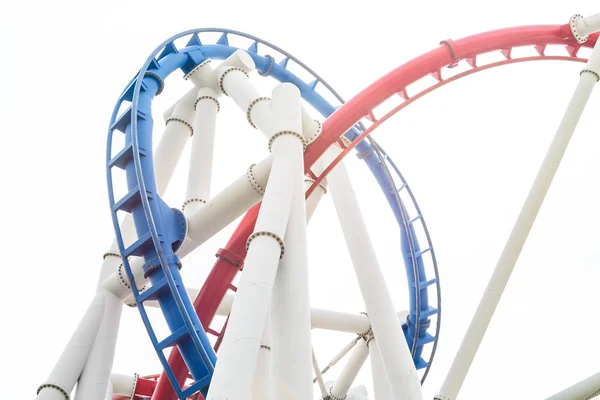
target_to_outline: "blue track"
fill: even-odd
[[[156,192],[152,154],[152,123],[151,106],[153,98],[162,91],[165,78],[179,68],[185,74],[207,59],[223,60],[238,49],[228,44],[228,35],[240,36],[254,41],[247,51],[254,59],[258,71],[279,81],[294,83],[300,90],[303,98],[326,118],[339,107],[327,102],[315,89],[319,83],[343,104],[341,97],[323,80],[301,62],[279,48],[252,36],[235,31],[218,29],[199,29],[181,33],[165,41],[152,53],[136,76],[120,96],[113,113],[108,134],[107,157],[107,174],[110,204],[115,231],[124,266],[132,287],[137,287],[128,260],[128,256],[141,256],[144,260],[144,270],[152,284],[150,289],[141,293],[133,291],[143,321],[161,362],[180,399],[184,399],[199,390],[206,394],[214,368],[216,356],[187,295],[179,272],[180,262],[175,253],[185,237],[186,222],[179,210],[169,208]],[[403,326],[417,369],[426,369],[421,380],[424,381],[435,353],[440,325],[440,289],[435,256],[425,223],[408,185],[395,165],[383,150],[372,139],[365,139],[355,147],[359,157],[365,161],[378,182],[391,207],[399,226],[402,252],[409,286],[410,302],[410,316]],[[195,381],[186,391],[178,385],[163,353],[164,349],[177,345]],[[151,299],[158,300],[172,334],[162,341],[158,341],[147,315],[144,302]],[[132,213],[138,237],[137,241],[126,249],[119,226],[118,212]],[[111,172],[116,168],[125,169],[129,193],[120,199],[115,199]],[[293,61],[314,77],[313,81],[306,83],[287,69],[289,59]],[[112,135],[120,130],[125,136],[125,147],[112,157]],[[198,34],[203,32],[218,32],[222,34],[216,44],[201,44]],[[419,221],[427,237],[427,246],[421,250],[414,228]],[[272,56],[258,54],[258,43],[285,57],[277,64]],[[401,196],[404,190],[417,211],[417,215],[409,216]],[[423,259],[427,255],[432,258],[435,276],[427,278]],[[355,139],[364,128],[359,124],[345,135],[349,140]],[[176,49],[174,41],[187,35],[191,38],[183,49]],[[432,286],[436,290],[437,308],[429,306],[429,290]],[[430,317],[437,314],[434,335],[428,333]],[[431,343],[433,347],[429,355],[423,359],[422,354],[424,346]],[[117,114],[124,103],[131,106],[121,114]],[[393,174],[401,180],[396,185]]]

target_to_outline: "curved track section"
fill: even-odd
[[[143,320],[165,370],[166,375],[181,399],[200,389],[206,389],[214,364],[215,356],[207,347],[207,336],[202,326],[203,318],[198,319],[185,292],[177,289],[182,286],[178,269],[179,261],[175,252],[183,239],[184,223],[179,212],[168,208],[156,193],[150,154],[144,149],[151,149],[151,114],[150,105],[153,97],[162,91],[165,78],[178,67],[186,73],[208,58],[223,59],[232,54],[237,48],[228,45],[228,35],[238,35],[254,40],[249,50],[261,75],[269,75],[282,82],[290,82],[299,87],[304,99],[323,115],[330,115],[336,108],[325,101],[315,88],[319,83],[341,102],[341,98],[322,79],[292,56],[278,48],[251,36],[231,31],[220,31],[222,35],[216,44],[202,45],[197,33],[218,31],[212,29],[185,32],[166,41],[151,55],[138,75],[121,95],[111,122],[107,161],[108,167],[109,195],[117,237],[125,268],[133,288],[135,280],[127,259],[129,255],[143,256],[146,262],[145,270],[152,282],[152,287],[144,293],[134,293]],[[437,275],[424,287],[420,287],[424,274],[418,267],[418,258],[422,256],[406,215],[399,196],[391,207],[401,211],[397,214],[405,253],[411,296],[411,308],[419,321],[420,306],[424,302],[427,309],[427,286],[435,284],[439,292],[439,280]],[[186,349],[187,358],[202,365],[193,375],[196,382],[184,390],[179,379],[168,366],[161,351],[176,344],[178,349]],[[172,315],[174,310],[177,316],[168,322],[174,335],[158,343],[142,303],[154,298]],[[394,184],[388,169],[383,167],[380,149],[364,140],[357,148],[375,175],[385,193],[389,193]],[[132,246],[126,249],[118,225],[117,211],[132,212],[139,238]],[[129,193],[120,200],[115,201],[111,173],[113,166],[125,169],[128,179]],[[407,338],[412,344],[413,354],[420,354],[420,349],[424,344],[437,341],[438,334],[428,336],[426,343],[417,339],[426,333],[421,323],[412,328],[408,319]],[[127,146],[112,158],[112,135],[117,129],[125,133]],[[290,59],[314,77],[314,81],[307,83],[299,79],[286,68]],[[257,54],[258,42],[285,56],[282,62],[276,63],[273,56]],[[217,284],[231,288],[230,283],[235,274],[229,273],[230,280],[211,274],[205,286]],[[221,259],[238,260],[232,264],[240,265],[243,259],[226,248],[216,254]],[[178,50],[172,42],[188,35],[192,37],[185,48]],[[218,304],[225,292],[215,296],[198,296],[208,302]],[[124,114],[116,116],[124,101],[131,101],[131,106]],[[360,124],[348,134],[358,136],[363,128]],[[430,362],[421,362],[418,367],[428,369]],[[155,221],[156,214],[162,215],[162,220]],[[203,306],[201,301],[196,309]],[[212,319],[214,314],[206,317]]]

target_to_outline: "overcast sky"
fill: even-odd
[[[564,2],[506,0],[502,2],[446,1],[305,1],[294,3],[271,1],[237,2],[130,1],[78,2],[11,2],[0,15],[0,33],[3,39],[0,69],[2,153],[3,271],[0,287],[4,321],[0,335],[0,379],[6,399],[31,398],[49,373],[92,298],[102,258],[113,236],[107,201],[105,174],[106,130],[114,104],[124,86],[158,44],[175,33],[196,27],[223,27],[247,32],[279,45],[309,65],[347,99],[391,69],[431,49],[444,39],[457,38],[491,29],[528,24],[565,24],[573,13],[590,14],[598,12],[598,3],[591,0]],[[483,72],[447,86],[411,105],[374,134],[398,165],[411,186],[427,220],[438,257],[442,286],[444,314],[437,356],[424,388],[429,399],[439,388],[579,77],[580,64],[544,61]],[[600,93],[594,92],[463,388],[461,399],[540,399],[598,371],[600,348],[597,343],[600,222],[600,137]],[[309,227],[311,301],[314,306],[354,312],[365,310],[330,198],[325,198]],[[386,203],[363,163],[350,156],[347,163],[398,310],[408,307],[403,267],[394,261],[400,256],[396,227]],[[226,101],[218,126],[213,193],[217,193],[267,154],[265,139],[248,127],[243,113]],[[160,369],[136,309],[124,311],[113,371],[126,374],[152,374]],[[214,261],[214,250],[223,246],[233,228],[232,224],[185,262],[184,277],[187,286],[198,287]],[[314,340],[321,366],[349,340],[346,335],[317,333]],[[178,208],[184,196],[186,163],[181,162],[165,200]],[[166,106],[184,92],[172,89],[159,105]],[[370,380],[367,364],[359,380],[368,385]]]

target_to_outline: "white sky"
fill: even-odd
[[[113,234],[108,209],[105,178],[106,130],[113,106],[124,86],[158,43],[178,32],[195,27],[220,27],[241,30],[272,42],[303,60],[347,99],[392,68],[437,46],[438,42],[501,27],[545,23],[565,23],[573,13],[598,13],[598,3],[591,0],[567,2],[530,1],[476,2],[467,0],[418,2],[304,1],[285,6],[278,1],[208,2],[105,1],[95,7],[81,2],[13,2],[0,13],[0,33],[3,37],[0,82],[2,88],[0,128],[4,138],[0,167],[4,189],[2,199],[4,276],[0,283],[4,322],[0,336],[0,380],[5,398],[30,398],[51,369],[92,298],[101,261]],[[413,104],[374,134],[399,166],[413,190],[429,225],[440,266],[444,312],[439,350],[424,388],[429,399],[439,388],[578,79],[581,64],[548,62],[511,66],[484,72],[454,83]],[[590,101],[461,393],[461,399],[541,399],[596,371],[600,348],[596,343],[598,300],[600,217],[598,111],[600,96],[596,91]],[[353,312],[364,310],[331,202],[327,197],[310,226],[312,305]],[[398,235],[389,210],[366,167],[353,156],[347,161],[378,253],[399,310],[407,305],[403,266],[392,261],[399,257]],[[219,191],[267,153],[265,141],[247,127],[244,115],[227,102],[219,123],[213,194]],[[113,371],[146,374],[160,371],[136,309],[125,309]],[[188,285],[197,288],[214,261],[213,252],[224,244],[234,226],[219,234],[184,265],[184,277]],[[321,366],[348,341],[348,336],[317,334],[315,344]],[[182,162],[166,200],[174,207],[182,203],[186,165]],[[171,103],[181,92],[173,91],[162,101]],[[368,384],[369,370],[360,377]]]

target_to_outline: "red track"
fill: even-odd
[[[593,47],[598,38],[597,34],[590,37],[587,42],[581,45],[576,42],[572,36],[569,24],[519,27],[497,30],[471,36],[455,41],[449,40],[435,49],[416,58],[398,67],[369,86],[341,107],[324,122],[322,133],[305,151],[305,171],[314,176],[310,168],[329,146],[338,141],[339,137],[364,118],[374,123],[361,135],[360,139],[364,138],[381,123],[416,99],[444,84],[474,72],[511,62],[510,49],[520,46],[535,46],[541,57],[530,57],[518,61],[528,61],[536,59],[569,59],[575,61],[586,61],[577,57],[577,50],[581,47]],[[194,303],[195,308],[205,329],[208,328],[222,299],[239,269],[223,259],[219,257]],[[240,262],[246,255],[245,244],[248,236],[252,233],[260,205],[256,205],[245,216],[223,250],[236,254]],[[440,83],[411,98],[407,94],[406,87],[431,73]],[[406,100],[379,120],[375,119],[373,109],[396,93]],[[163,370],[152,400],[176,400],[177,398]],[[168,362],[182,385],[188,374],[188,370],[178,350],[174,348]],[[493,51],[502,51],[507,61],[483,67],[476,67],[476,56]],[[461,60],[466,60],[474,68],[445,81],[441,77],[442,68],[455,65]],[[543,51],[547,45],[562,45],[567,47],[568,56],[544,56]],[[361,140],[357,138],[317,180],[311,190],[320,182],[331,168]]]

